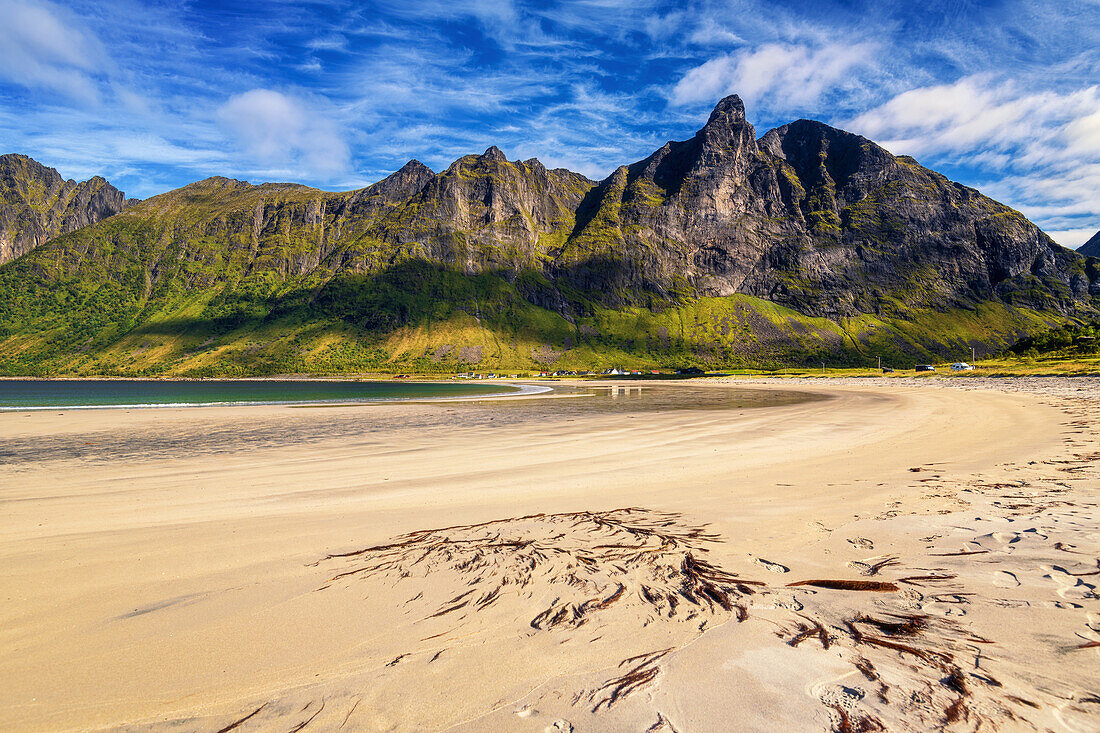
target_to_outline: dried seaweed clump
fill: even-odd
[[[402,581],[419,579],[452,580],[448,587],[461,593],[443,598],[431,599],[431,590],[441,583],[427,584],[424,597],[412,599],[427,605],[423,618],[452,617],[456,620],[500,604],[503,598],[531,599],[533,612],[528,623],[534,629],[577,628],[611,609],[641,608],[643,624],[657,618],[688,620],[704,615],[735,615],[742,620],[747,612],[738,600],[763,583],[744,580],[702,559],[708,546],[721,540],[703,527],[685,524],[680,515],[628,508],[610,511],[542,514],[409,533],[382,545],[326,557],[324,561],[347,564],[328,583],[381,578]]]

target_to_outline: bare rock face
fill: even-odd
[[[456,266],[469,273],[492,269],[519,270],[539,262],[544,257],[547,247],[544,237],[568,231],[573,226],[574,212],[585,194],[594,184],[582,175],[562,169],[548,170],[536,158],[525,161],[509,161],[501,150],[493,146],[480,155],[468,155],[457,160],[444,172],[423,181],[423,186],[405,202],[368,228],[370,235],[401,250],[405,255]]]
[[[16,258],[55,237],[98,222],[119,212],[128,204],[124,195],[99,176],[83,182],[62,179],[56,170],[42,165],[24,155],[8,154],[0,156],[0,264]]]

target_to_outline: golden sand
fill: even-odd
[[[7,730],[396,730],[637,731],[1018,729],[1095,730],[1100,726],[1100,610],[1094,588],[1100,578],[1098,382],[1066,379],[961,383],[783,382],[829,399],[767,408],[571,412],[525,420],[522,405],[407,404],[324,410],[271,407],[11,413],[0,416],[0,679],[0,728]]]

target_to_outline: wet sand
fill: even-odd
[[[781,387],[816,394],[824,399],[762,408],[732,407],[692,386],[669,386],[657,408],[626,392],[610,411],[579,405],[602,397],[474,405],[420,404],[310,410],[272,407],[10,413],[0,419],[0,675],[0,728],[16,730],[629,730],[674,731],[763,730],[1096,729],[1100,723],[1100,647],[1097,411],[1100,383],[1088,379],[782,382]]]

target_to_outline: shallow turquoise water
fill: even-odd
[[[190,381],[126,380],[0,380],[0,410],[69,407],[147,407],[243,404],[301,404],[455,397],[473,397],[519,392],[520,388],[510,385],[473,383],[288,380],[212,380]]]

